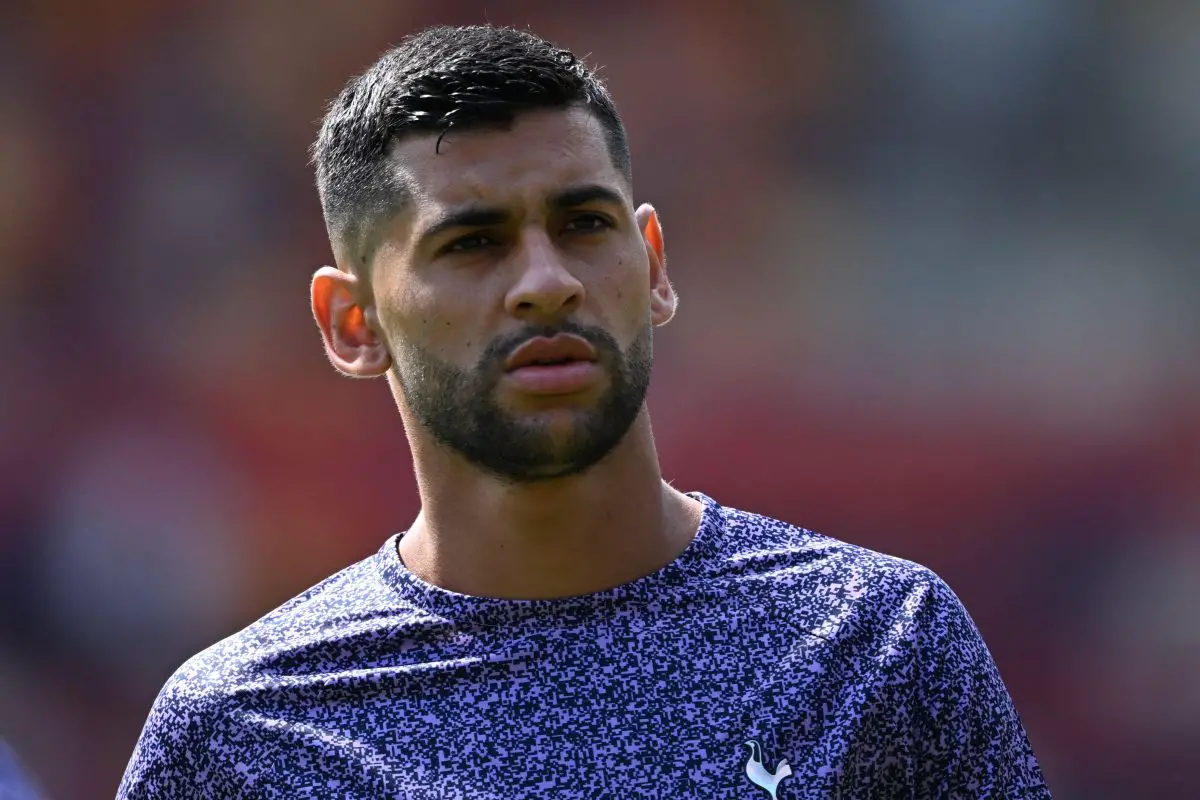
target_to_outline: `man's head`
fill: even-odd
[[[661,233],[652,207],[633,208],[626,134],[608,93],[587,67],[570,53],[525,32],[491,27],[433,28],[408,39],[349,84],[330,108],[314,150],[319,190],[338,267],[318,270],[312,286],[313,308],[333,364],[347,375],[387,375],[406,421],[475,465],[510,480],[529,481],[578,473],[597,462],[617,445],[642,411],[651,364],[651,327],[671,319],[676,299],[666,278]]]
[[[410,200],[413,187],[407,186],[388,159],[390,148],[399,140],[413,135],[509,126],[520,113],[538,109],[587,108],[602,125],[613,163],[629,183],[633,181],[626,133],[610,94],[585,63],[571,53],[525,31],[487,26],[433,27],[410,37],[383,55],[368,71],[350,81],[329,108],[312,151],[320,197],[330,238],[340,261],[367,264],[381,226]]]

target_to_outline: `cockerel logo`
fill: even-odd
[[[763,763],[761,744],[756,740],[751,740],[744,743],[750,748],[750,757],[746,765],[746,773],[751,782],[768,792],[773,800],[778,800],[777,795],[778,785],[787,777],[792,775],[791,767],[786,759],[780,760],[773,772],[767,770]]]

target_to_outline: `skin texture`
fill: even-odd
[[[583,108],[525,112],[508,128],[450,133],[435,150],[436,134],[407,137],[394,144],[390,158],[412,192],[412,201],[388,223],[366,268],[322,267],[312,278],[312,306],[331,363],[345,375],[386,378],[402,416],[414,460],[423,511],[399,544],[401,559],[419,578],[452,591],[479,596],[530,599],[579,595],[626,583],[668,564],[689,544],[699,524],[701,505],[663,483],[643,394],[650,364],[650,327],[664,325],[675,314],[676,296],[667,279],[662,232],[652,206],[633,207],[629,186],[611,162],[600,123]],[[533,394],[504,375],[503,359],[532,335],[565,328],[594,345],[600,368],[585,388],[565,394]]]

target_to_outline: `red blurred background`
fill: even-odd
[[[838,0],[523,2],[518,0],[178,1],[9,0],[0,36],[0,732],[56,798],[111,798],[155,692],[181,660],[376,547],[418,509],[403,429],[384,386],[339,379],[324,360],[306,302],[309,276],[330,257],[306,154],[327,100],[389,44],[425,24],[490,22],[528,26],[600,64],[629,126],[638,197],[659,207],[682,311],[659,336],[651,405],[666,475],[675,485],[931,566],[962,596],[993,651],[1058,798],[1196,797],[1200,743],[1200,232],[1200,5],[1150,0]]]

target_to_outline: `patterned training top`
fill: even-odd
[[[952,590],[928,568],[767,518],[723,506],[696,492],[706,507],[695,539],[676,560],[654,573],[608,591],[565,599],[520,601],[464,596],[425,583],[403,567],[393,535],[377,554],[345,569],[186,662],[167,682],[154,704],[119,790],[119,798],[370,798],[506,800],[521,798],[737,798],[868,800],[875,798],[1047,798],[1051,797],[1010,696],[974,623]]]

